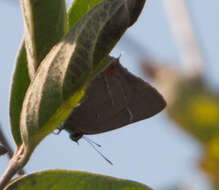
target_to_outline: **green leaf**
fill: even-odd
[[[94,67],[96,67],[94,70],[94,76],[100,72],[105,66],[104,64],[101,65],[100,63],[105,63],[100,61],[103,59],[103,55],[107,52],[112,49],[119,40],[128,27],[129,27],[135,23],[139,16],[143,8],[146,1],[147,0],[127,0],[124,7],[121,7],[121,11],[118,11],[114,16],[109,22],[101,33],[102,34],[98,37],[98,41],[96,47],[94,58],[95,59],[94,63]],[[88,11],[101,2],[103,2],[103,0],[75,0],[71,6],[69,10],[68,19],[69,17],[69,28],[73,28],[74,26]],[[105,57],[104,59],[110,59]]]
[[[10,106],[9,104],[10,110],[10,115],[11,129],[13,137],[18,147],[22,142],[20,132],[19,124],[20,120],[20,114],[22,107],[24,97],[27,89],[30,83],[30,79],[28,74],[27,65],[26,52],[23,43],[20,49],[19,54],[17,58],[14,72],[13,76],[12,81],[10,100]]]
[[[120,9],[108,22],[104,28],[101,32],[98,38],[94,53],[94,64],[93,66],[95,71],[94,72],[95,74],[99,73],[102,69],[103,66],[100,63],[104,56],[109,55],[105,52],[110,52],[116,44],[127,29],[127,28],[131,26],[135,23],[141,12],[144,6],[146,0],[126,0],[123,5]],[[107,0],[110,1],[112,0]]]
[[[103,0],[74,0],[68,11],[69,29],[72,29],[77,22],[90,10],[96,5],[99,3],[105,1]]]
[[[24,41],[18,53],[18,57],[16,63],[12,81],[11,93],[10,98],[10,115],[11,129],[14,140],[15,138],[15,143],[19,146],[21,143],[21,138],[19,125],[20,119],[20,114],[23,102],[24,97],[27,89],[30,83],[30,79],[28,73],[27,62],[26,51],[24,45]],[[68,21],[69,25],[68,29],[72,29],[75,24],[92,8],[97,4],[104,0],[89,0],[83,1],[79,0],[75,0],[68,12]],[[50,40],[50,38],[47,39]]]
[[[65,0],[53,0],[51,1],[47,0],[31,1],[27,1],[22,1],[23,9],[25,9],[25,13],[26,23],[28,27],[28,33],[26,30],[26,34],[29,50],[29,62],[27,62],[26,50],[23,42],[21,47],[19,51],[12,80],[12,83],[10,95],[10,115],[11,129],[15,142],[18,147],[21,143],[21,139],[19,123],[20,121],[20,114],[22,107],[24,97],[27,89],[30,83],[30,78],[33,78],[35,71],[36,67],[49,51],[53,45],[59,41],[63,36],[66,32],[67,28],[67,19],[65,5]],[[30,52],[33,52],[35,57],[33,60],[31,55],[30,57]],[[31,13],[31,18],[28,18],[27,12]]]
[[[69,29],[72,29],[79,20],[85,15],[95,6],[100,3],[104,1],[105,0],[74,0],[69,9],[68,13],[68,17]],[[111,60],[109,56],[107,54],[107,56],[103,58],[103,61],[99,63],[99,68],[95,69],[97,70],[93,72],[93,77],[95,77],[105,66],[109,64]]]
[[[128,180],[114,178],[112,177],[94,174],[83,172],[72,171],[60,170],[49,170],[47,171],[39,172],[28,175],[20,178],[13,183],[7,186],[4,190],[23,190],[27,189],[36,190],[47,190],[49,189],[58,190],[96,190],[150,190],[152,189],[143,184]]]
[[[32,149],[47,135],[65,120],[72,110],[80,101],[84,94],[84,90],[87,86],[88,83],[93,77],[94,52],[99,35],[102,31],[110,19],[122,9],[120,8],[126,6],[126,1],[111,0],[100,4],[93,9],[84,17],[80,21],[50,52],[42,62],[34,79],[27,91],[24,101],[21,116],[21,121],[20,123],[23,142]],[[102,57],[104,58],[109,52],[108,50]]]
[[[106,25],[106,26],[101,32],[98,38],[98,39],[94,54],[94,66],[93,73],[94,77],[96,75],[106,67],[103,63],[102,59],[110,59],[106,57],[103,55],[107,56],[109,55],[105,52],[110,52],[112,49],[120,39],[122,35],[123,35],[127,28],[134,24],[139,16],[144,6],[146,0],[127,0],[124,4],[116,14],[110,19]],[[104,0],[75,0],[69,10],[69,28],[72,28],[81,18],[81,17],[93,7],[97,5],[99,3],[103,1]]]
[[[25,22],[24,21],[25,29],[25,44],[27,52],[28,66],[28,71],[31,78],[34,78],[35,73],[40,63],[50,50],[63,36],[67,31],[67,17],[66,13],[65,0],[39,0],[35,1],[31,0],[21,0],[21,4]]]

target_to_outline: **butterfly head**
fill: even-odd
[[[71,140],[77,143],[81,138],[82,138],[83,134],[79,132],[71,132],[70,137]]]

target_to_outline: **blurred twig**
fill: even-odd
[[[193,32],[192,25],[190,21],[189,13],[188,13],[184,0],[163,0],[163,2],[166,12],[171,30],[179,47],[182,61],[184,68],[187,73],[192,76],[196,76],[202,74],[203,70],[203,66],[204,60],[201,53],[199,45],[196,40],[195,36]]]
[[[9,143],[4,134],[0,123],[0,143],[6,148],[8,152],[7,153],[9,159],[11,159],[13,155],[13,151]],[[20,170],[18,174],[21,175],[25,174],[25,172],[22,168],[22,170]]]
[[[3,135],[3,131],[1,125],[0,126],[0,141],[2,145],[6,148],[8,152],[7,153],[9,159],[13,156],[13,152],[12,149],[9,144],[4,134]]]

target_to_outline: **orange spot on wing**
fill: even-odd
[[[106,72],[108,76],[114,76],[115,74],[115,69],[112,67],[108,68],[107,68]]]

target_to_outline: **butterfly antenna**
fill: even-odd
[[[101,145],[92,140],[87,137],[83,136],[82,138],[84,138],[88,143],[88,140],[90,144],[95,144],[96,146],[101,147]]]
[[[85,141],[92,146],[93,149],[106,161],[111,165],[113,165],[113,163],[105,156],[94,146],[94,144],[98,146],[100,144],[98,144],[94,142],[88,138],[86,136],[86,139],[83,135],[82,139],[83,137]]]

